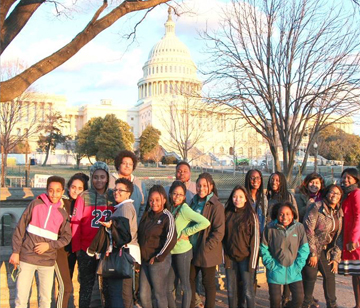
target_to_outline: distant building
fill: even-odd
[[[148,59],[143,66],[143,76],[138,82],[138,102],[128,110],[114,106],[111,99],[103,99],[99,105],[92,105],[88,104],[80,107],[69,107],[65,96],[31,93],[23,100],[24,106],[16,130],[26,129],[26,123],[31,117],[35,117],[39,122],[45,121],[46,115],[55,112],[60,112],[68,122],[63,129],[63,133],[75,137],[77,133],[90,119],[112,113],[129,124],[136,140],[134,148],[138,146],[139,137],[147,126],[151,125],[161,131],[161,145],[168,152],[174,151],[181,157],[181,152],[174,144],[175,139],[190,146],[196,143],[189,152],[189,160],[193,160],[195,164],[218,162],[228,162],[233,156],[255,160],[267,159],[269,154],[267,142],[241,119],[230,108],[215,106],[205,103],[201,98],[202,84],[197,75],[197,68],[186,45],[180,41],[175,32],[175,23],[172,19],[170,9],[165,26],[165,34],[154,46],[149,53]],[[347,118],[336,124],[347,132],[352,133],[352,119]],[[32,137],[31,150],[36,151],[37,135]],[[308,141],[304,138],[304,147]]]

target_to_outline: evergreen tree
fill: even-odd
[[[131,150],[133,149],[133,144],[135,140],[134,136],[130,129],[130,127],[127,123],[116,118],[115,114],[107,114],[104,118],[100,117],[94,118],[87,122],[83,128],[78,133],[76,140],[77,145],[76,148],[77,153],[81,156],[86,155],[91,163],[90,157],[95,156],[97,160],[101,160],[109,163],[113,160],[117,153],[124,149]]]
[[[146,155],[153,151],[156,147],[157,146],[158,146],[161,133],[159,130],[150,125],[148,125],[145,129],[140,137],[140,154],[142,159],[144,159]]]

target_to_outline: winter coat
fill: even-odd
[[[72,237],[72,251],[76,252],[80,250],[87,251],[87,249],[96,235],[101,224],[98,222],[108,220],[115,210],[114,206],[115,202],[113,195],[112,190],[106,188],[105,192],[103,194],[99,194],[93,186],[93,175],[96,170],[103,170],[108,173],[108,166],[103,162],[97,162],[90,168],[90,174],[91,188],[83,192],[77,197],[71,219]]]
[[[314,200],[315,201],[319,201],[321,200],[321,196],[319,195],[317,195],[313,197],[307,196],[309,195],[302,193],[298,188],[295,194],[295,195],[295,197],[299,216],[298,221],[302,223],[304,219],[304,217],[306,213],[308,208],[312,202],[309,201],[310,198]]]
[[[223,262],[222,257],[222,242],[225,232],[225,219],[224,208],[217,196],[213,195],[205,204],[203,210],[202,215],[210,221],[210,226],[196,234],[197,238],[192,264],[198,267],[212,267],[220,264]],[[194,208],[199,195],[195,195],[191,207]]]
[[[290,284],[295,282],[302,281],[302,274],[301,272],[306,263],[310,251],[304,227],[302,224],[295,221],[287,228],[279,224],[277,220],[274,220],[266,226],[262,238],[262,242],[260,246],[260,253],[262,257],[263,263],[266,268],[266,274],[268,283],[279,284],[283,285]]]
[[[155,213],[152,211],[145,213],[141,220],[138,230],[138,240],[140,247],[142,260],[149,262],[152,257],[156,257],[154,262],[162,262],[174,247],[177,240],[177,236],[174,219],[171,213],[165,208],[161,213]]]
[[[343,260],[360,260],[360,247],[350,253],[346,248],[346,244],[351,242],[360,244],[360,189],[358,188],[353,191],[349,193],[347,197],[343,200],[342,206],[344,214],[344,219],[343,242]]]
[[[342,243],[340,234],[342,230],[343,212],[339,203],[335,212],[327,205],[325,201],[319,201],[310,205],[305,215],[303,223],[307,236],[311,254],[320,258],[321,253],[323,250],[327,250],[327,259],[330,261],[335,261],[339,263],[341,260],[341,251]],[[333,239],[331,234],[334,230],[335,224],[334,216],[336,216],[339,222],[337,231]],[[333,242],[331,249],[327,249],[327,246]]]
[[[23,213],[15,229],[12,240],[12,245],[13,253],[20,253],[20,261],[36,265],[45,266],[54,266],[57,255],[57,250],[63,247],[69,243],[71,239],[71,232],[69,218],[61,200],[55,204],[51,202],[46,194],[41,194],[38,198],[32,201],[27,207]],[[49,249],[41,255],[34,252],[35,243],[45,242],[49,244]]]
[[[225,235],[223,240],[223,244],[225,259],[225,268],[230,268],[230,260],[237,262],[243,261],[244,259],[249,258],[249,271],[255,271],[258,260],[260,241],[260,232],[258,219],[256,214],[252,212],[251,216],[250,223],[240,223],[245,211],[244,209],[235,209],[225,213]]]
[[[110,219],[113,223],[109,229],[103,226],[99,228],[97,233],[87,250],[88,255],[92,256],[96,253],[104,254],[110,248],[108,247],[115,243],[115,247],[120,248],[131,241],[131,236],[129,222],[128,218],[122,217],[113,217]]]

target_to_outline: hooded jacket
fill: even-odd
[[[41,194],[38,198],[32,201],[25,210],[20,219],[14,232],[12,240],[12,245],[13,253],[20,253],[20,261],[36,265],[45,266],[54,266],[57,254],[57,249],[63,247],[69,243],[71,239],[71,231],[67,212],[64,208],[61,200],[55,204],[51,202],[46,194]],[[40,255],[34,252],[35,243],[45,242],[48,243],[50,247],[47,251]]]
[[[302,274],[301,272],[304,267],[310,251],[304,227],[302,224],[295,221],[287,228],[279,224],[277,220],[274,220],[265,227],[260,248],[260,252],[266,269],[266,274],[268,283],[279,284],[283,285],[290,284],[295,282],[302,281]]]
[[[108,181],[105,190],[103,194],[98,193],[96,189],[93,186],[93,175],[96,170],[103,170],[106,172],[109,180],[109,170],[107,164],[103,162],[96,162],[90,169],[90,176],[91,188],[81,193],[76,200],[73,213],[71,218],[72,238],[72,251],[75,252],[81,250],[86,251],[89,246],[96,235],[100,226],[99,222],[108,220],[114,211],[115,210],[114,206],[115,202],[113,196],[112,190],[108,190]]]

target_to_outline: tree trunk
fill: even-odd
[[[50,145],[48,145],[46,153],[45,159],[42,165],[43,166],[45,166],[47,162],[50,150]]]
[[[1,156],[2,160],[1,167],[1,187],[6,187],[5,182],[7,170],[7,153],[5,153],[4,148],[2,145],[1,150]]]
[[[77,155],[76,158],[76,167],[79,171],[80,168],[80,165],[81,159],[80,155]]]

